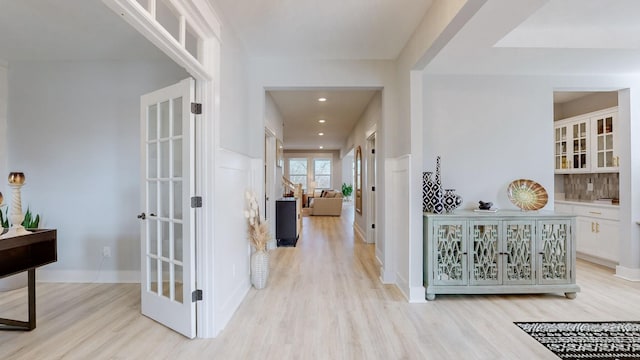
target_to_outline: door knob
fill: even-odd
[[[138,215],[137,216],[138,219],[144,220],[146,219],[146,215],[144,212]]]

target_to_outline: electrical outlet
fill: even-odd
[[[111,256],[111,248],[108,246],[104,246],[102,252],[103,257],[108,258],[112,257]]]
[[[592,192],[593,190],[593,183],[587,183],[587,190],[588,192]]]

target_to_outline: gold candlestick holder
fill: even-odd
[[[9,218],[12,224],[8,232],[0,237],[0,239],[23,235],[31,233],[22,226],[22,222],[24,221],[24,215],[22,211],[21,196],[21,188],[25,182],[25,177],[23,172],[10,172],[8,179],[9,185],[12,190],[11,209],[10,207]]]

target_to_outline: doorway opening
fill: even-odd
[[[619,110],[619,91],[555,91],[554,96],[554,153],[555,211],[576,214],[576,258],[611,268],[616,268],[620,260],[620,217],[619,200],[621,196],[620,181],[620,157],[628,157],[621,142]]]

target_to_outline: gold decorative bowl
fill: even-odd
[[[9,184],[14,185],[20,185],[24,184],[25,180],[25,178],[24,173],[20,172],[11,172],[8,177],[8,180]]]
[[[548,201],[548,195],[544,187],[534,181],[526,179],[517,179],[510,183],[507,189],[507,194],[510,201],[523,210],[538,210],[544,207]]]

